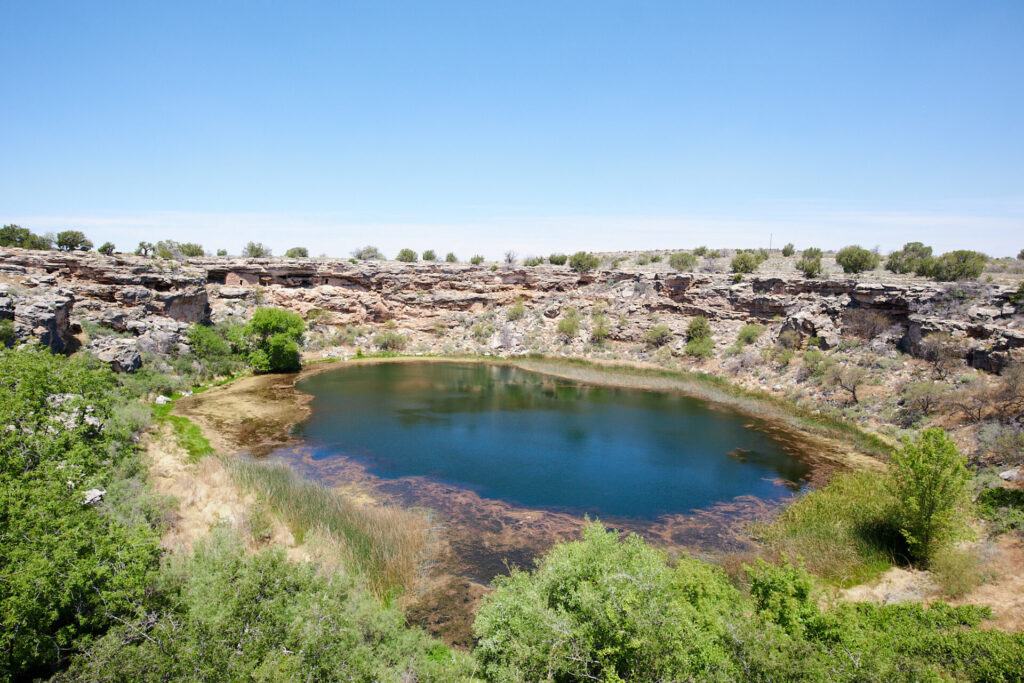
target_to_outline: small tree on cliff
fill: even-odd
[[[74,230],[69,230],[58,233],[56,240],[56,245],[59,251],[90,251],[93,247],[93,243],[87,239],[83,232]]]
[[[243,332],[247,342],[249,364],[256,373],[297,371],[301,368],[299,349],[305,330],[305,323],[298,314],[278,308],[262,307],[257,309],[253,317],[245,327]]]

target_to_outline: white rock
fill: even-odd
[[[167,404],[171,402],[171,398],[161,395],[154,400],[157,405],[163,405]]]
[[[86,492],[84,502],[85,505],[90,505],[100,501],[107,491],[94,488]]]
[[[1019,467],[999,473],[1000,478],[1006,481],[1018,481],[1024,478]]]

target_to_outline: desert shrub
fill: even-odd
[[[791,243],[787,243],[781,250],[782,255],[787,258],[793,256],[795,253],[795,246]]]
[[[471,330],[471,334],[478,343],[482,344],[488,341],[493,335],[495,331],[495,326],[492,322],[486,321],[482,321],[475,324]]]
[[[244,258],[270,258],[272,255],[272,250],[261,243],[250,241],[243,247],[241,255]]]
[[[427,249],[422,254],[422,261],[433,261],[437,260],[437,256],[435,251],[431,249]]]
[[[1024,529],[1024,490],[997,487],[982,490],[978,495],[976,505],[980,517],[993,523],[1000,532]]]
[[[559,322],[556,329],[558,334],[562,336],[567,340],[574,338],[578,333],[580,325],[580,315],[578,309],[574,307],[569,307]]]
[[[968,536],[967,517],[970,502],[969,489],[970,474],[966,467],[966,461],[959,453],[953,440],[942,429],[925,429],[916,441],[905,440],[902,448],[894,454],[891,469],[891,486],[894,497],[900,501],[898,516],[901,532],[907,541],[912,557],[926,564],[934,557],[936,552]]]
[[[830,365],[834,363],[832,359],[827,357],[821,350],[815,347],[810,347],[803,353],[802,360],[802,365],[799,377],[801,381],[811,379],[819,381],[823,380]]]
[[[577,272],[582,273],[592,270],[598,267],[599,263],[598,257],[592,254],[581,251],[573,254],[568,260],[569,265],[571,269]]]
[[[509,309],[507,313],[507,319],[510,321],[514,321],[522,319],[526,314],[526,309],[524,304],[521,300],[517,300]]]
[[[673,269],[681,271],[691,271],[696,268],[698,260],[696,256],[690,253],[684,252],[675,252],[669,256],[669,264]]]
[[[509,265],[515,264],[517,259],[517,253],[513,250],[507,250],[504,254],[504,262]]]
[[[868,378],[868,371],[864,368],[852,363],[836,363],[831,365],[826,369],[823,380],[825,386],[837,387],[848,392],[854,404],[859,402],[857,390]]]
[[[759,248],[753,251],[759,263],[763,263],[767,261],[770,257],[768,250],[763,248]]]
[[[905,243],[903,247],[900,251],[891,252],[885,264],[886,269],[894,273],[901,274],[912,273],[918,270],[921,260],[932,258],[932,248],[920,242]]]
[[[909,426],[921,419],[932,415],[942,406],[948,395],[949,389],[948,385],[931,381],[911,382],[902,388],[900,395],[900,409],[898,417],[901,424]]]
[[[854,335],[866,339],[873,339],[887,330],[892,324],[888,316],[882,313],[862,308],[851,308],[844,313],[843,320],[844,330],[848,331]]]
[[[228,255],[226,249],[217,249],[216,254],[219,257],[223,257]]]
[[[555,253],[548,256],[548,261],[553,265],[563,265],[567,262],[568,256],[564,254]]]
[[[354,250],[350,253],[352,257],[358,260],[384,260],[384,255],[376,246],[368,245]]]
[[[737,346],[743,346],[751,344],[756,341],[759,336],[763,333],[765,329],[763,325],[755,324],[747,324],[742,327],[739,332],[737,338]]]
[[[930,363],[937,377],[945,379],[963,364],[960,344],[947,333],[932,333],[925,336],[919,344],[919,356]]]
[[[10,319],[0,320],[0,347],[8,348],[12,346],[16,340],[16,334],[14,321]]]
[[[648,252],[643,252],[635,257],[634,261],[638,265],[646,265],[650,264],[653,260],[652,254]]]
[[[484,261],[484,257],[481,255],[474,255],[470,260],[471,265],[481,265]]]
[[[810,279],[819,277],[822,272],[822,251],[817,248],[809,248],[802,251],[800,259],[796,262],[795,266],[805,277]]]
[[[409,263],[416,262],[418,259],[416,252],[411,249],[407,248],[403,248],[397,253],[396,260],[403,262]]]
[[[702,257],[708,254],[708,248],[705,246],[700,246],[692,250],[693,254],[698,257]]]
[[[984,579],[979,560],[976,555],[957,548],[947,547],[936,552],[929,566],[931,574],[940,587],[943,596],[954,598],[961,598],[982,583]]]
[[[800,333],[795,330],[782,330],[777,339],[777,345],[786,349],[799,349],[802,343],[802,337]]]
[[[196,374],[198,379],[206,379],[217,376],[229,376],[237,374],[245,367],[245,356],[242,352],[241,343],[242,327],[225,325],[207,326],[195,322],[188,330],[187,339],[199,370]]]
[[[968,250],[959,250],[943,254],[938,257],[920,258],[915,269],[915,274],[941,281],[956,281],[977,279],[983,272],[988,257],[982,253]]]
[[[542,257],[536,256],[532,256],[524,259],[523,264],[527,267],[533,267],[543,264],[545,259]]]
[[[384,351],[396,352],[401,350],[406,346],[408,339],[395,330],[385,329],[376,334],[373,341],[375,346]]]
[[[644,340],[647,345],[657,347],[661,347],[670,341],[673,335],[671,330],[667,325],[661,324],[653,326],[644,332]]]
[[[610,334],[610,322],[608,316],[602,313],[595,313],[592,318],[591,340],[596,344],[603,344]]]
[[[185,258],[196,257],[201,257],[205,255],[205,250],[202,245],[195,243],[181,243],[178,245],[181,253]]]
[[[1008,301],[1016,306],[1024,304],[1024,281],[1021,281],[1018,286],[1016,292],[1011,293],[1008,297]]]
[[[292,247],[285,252],[285,257],[290,258],[309,258],[309,253],[307,247]]]
[[[880,261],[879,256],[873,252],[856,245],[844,247],[837,252],[835,257],[836,261],[842,268],[845,274],[857,274],[875,269],[878,265]]]
[[[278,308],[262,307],[256,309],[252,318],[242,331],[247,346],[249,363],[256,373],[276,372],[291,372],[300,369],[299,345],[302,341],[306,327],[305,323],[298,314]]]
[[[1013,424],[1004,424],[997,422],[992,422],[982,426],[979,430],[977,436],[978,449],[989,461],[1005,466],[1012,466],[1024,464],[1024,429]]]
[[[709,357],[713,355],[714,351],[714,342],[710,325],[706,317],[702,316],[697,316],[692,319],[687,328],[686,335],[687,339],[685,350],[688,355],[700,357]]]
[[[445,257],[445,261],[448,263],[457,263],[458,259],[454,252],[448,252]]]
[[[65,251],[90,251],[93,247],[93,243],[87,239],[83,232],[73,230],[59,232],[56,237],[56,246],[58,250]]]
[[[113,243],[108,241],[101,245],[97,250],[97,252],[107,256],[109,256],[115,253],[116,248]]]
[[[740,251],[731,259],[731,268],[732,272],[738,275],[748,274],[754,272],[759,266],[761,262],[757,254],[750,251]]]
[[[53,240],[48,237],[37,235],[30,230],[14,224],[8,224],[0,228],[0,247],[15,247],[24,249],[41,250],[45,250],[53,248]]]

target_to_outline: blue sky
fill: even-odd
[[[403,246],[496,257],[508,248],[526,254],[583,249],[767,246],[769,242],[833,248],[856,242],[888,250],[911,240],[1011,256],[1024,245],[1024,2],[570,2],[23,2],[0,0],[0,154],[0,219],[44,231],[76,227],[127,249],[142,239],[172,238],[236,252],[251,238],[282,250],[297,243],[336,256],[369,242],[391,253]]]

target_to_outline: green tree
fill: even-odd
[[[178,246],[180,252],[183,257],[190,258],[195,258],[205,256],[205,249],[201,244],[195,243],[185,243],[179,243]]]
[[[709,357],[713,355],[714,351],[714,343],[712,331],[709,322],[705,316],[695,316],[688,325],[686,334],[687,338],[687,342],[685,350],[688,355],[701,357]]]
[[[153,253],[154,248],[154,244],[144,241],[140,241],[136,249],[134,254],[147,257]]]
[[[309,258],[309,253],[307,247],[292,247],[285,252],[285,257],[290,258]]]
[[[679,271],[691,271],[696,268],[698,260],[696,256],[690,253],[684,252],[675,252],[669,256],[669,263],[672,268]]]
[[[796,262],[795,267],[808,279],[819,277],[822,272],[822,250],[814,247],[803,250],[800,259]]]
[[[107,256],[113,255],[116,249],[114,244],[108,241],[102,245],[96,250],[100,253]]]
[[[568,260],[569,265],[571,269],[579,273],[584,273],[594,269],[598,266],[600,262],[597,256],[586,252],[580,251],[573,254]]]
[[[435,251],[431,249],[427,249],[422,254],[422,261],[437,261],[437,256]]]
[[[354,250],[351,253],[352,257],[359,260],[383,260],[384,256],[380,250],[377,247],[370,245]]]
[[[409,263],[416,262],[418,259],[416,252],[411,249],[405,248],[400,250],[396,257],[397,261]]]
[[[474,255],[470,260],[471,265],[479,265],[483,263],[485,259],[482,255]]]
[[[739,275],[752,273],[758,268],[761,262],[758,257],[754,252],[746,251],[740,251],[734,255],[731,261],[731,268],[733,272]]]
[[[977,279],[981,275],[988,260],[987,256],[979,252],[967,250],[958,250],[943,254],[936,258],[925,258],[918,261],[915,273],[920,276],[927,277],[940,281],[955,281]]]
[[[1024,249],[1023,249],[1018,253],[1017,258],[1019,260],[1024,260]]]
[[[256,310],[252,318],[244,328],[243,334],[247,341],[249,352],[249,363],[256,373],[297,371],[301,367],[299,349],[306,328],[305,323],[298,314],[281,309],[269,307],[261,307]]]
[[[926,563],[934,557],[937,551],[968,536],[967,513],[970,503],[969,485],[971,476],[966,466],[966,460],[959,453],[954,441],[941,429],[933,428],[924,430],[916,441],[906,439],[902,447],[893,457],[890,472],[893,495],[899,501],[900,528],[915,559]]]
[[[249,241],[242,250],[242,257],[247,258],[268,258],[272,256],[272,251],[270,248],[259,242]]]
[[[918,270],[920,264],[923,260],[932,258],[932,248],[920,242],[911,242],[903,245],[902,249],[891,253],[886,262],[886,269],[894,273],[901,274],[912,273]]]
[[[878,255],[868,250],[856,245],[845,247],[837,252],[835,257],[836,261],[842,268],[845,274],[858,274],[862,272],[873,270],[878,266],[880,259]]]
[[[45,250],[53,248],[52,240],[44,236],[40,236],[33,233],[28,229],[14,224],[8,224],[0,228],[0,247],[15,247],[24,249],[41,250]]]
[[[554,253],[549,256],[548,261],[553,265],[563,265],[568,261],[568,256],[564,254],[558,253]]]
[[[673,337],[671,330],[667,325],[661,324],[650,327],[644,334],[644,340],[648,345],[656,347],[661,347],[670,341]]]
[[[218,249],[215,254],[219,257],[224,257],[228,255],[227,250],[225,249]]]
[[[703,257],[708,255],[708,248],[705,246],[699,246],[693,250],[693,254],[698,257]]]
[[[791,243],[787,243],[782,249],[781,253],[785,257],[792,257],[795,253],[795,246]]]
[[[448,252],[444,260],[448,263],[457,263],[458,260],[454,252]]]
[[[75,230],[69,230],[58,233],[56,239],[56,245],[58,250],[65,251],[90,251],[93,247],[93,243],[87,239],[83,232]]]

